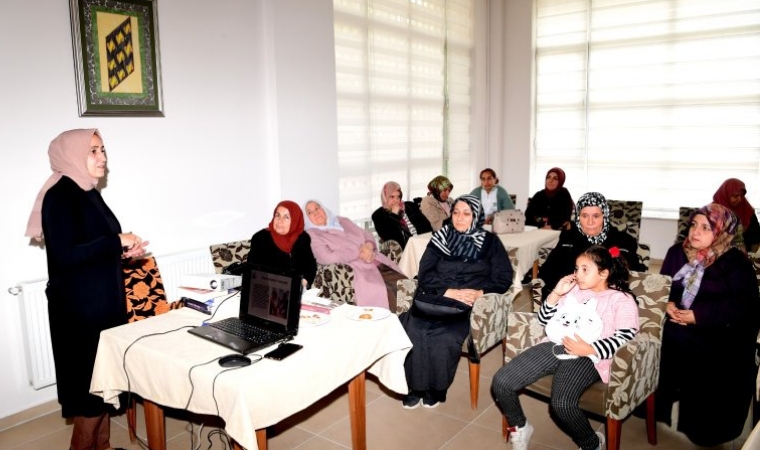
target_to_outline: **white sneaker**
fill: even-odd
[[[606,439],[604,433],[597,431],[596,433],[598,437],[599,441],[599,445],[597,450],[605,450],[606,446],[605,448]]]
[[[527,450],[529,445],[530,439],[533,433],[534,429],[530,423],[526,422],[526,424],[522,427],[510,427],[509,430],[510,434],[509,439],[512,446],[512,450]]]
[[[596,434],[599,440],[599,444],[597,448],[597,450],[604,450],[606,449],[605,445],[606,441],[604,433],[597,431],[596,430]],[[581,450],[583,449],[578,449]]]

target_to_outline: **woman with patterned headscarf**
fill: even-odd
[[[679,401],[678,428],[694,443],[701,446],[715,446],[734,439],[741,434],[753,395],[757,370],[755,363],[755,345],[758,329],[758,285],[752,265],[743,253],[731,245],[738,226],[737,217],[729,210],[715,202],[699,209],[692,214],[688,237],[683,243],[674,245],[669,249],[663,262],[661,273],[673,277],[663,335],[659,384],[656,394],[656,419],[670,424],[673,402]]]
[[[755,251],[760,241],[760,224],[755,213],[755,210],[746,198],[747,191],[744,182],[735,178],[730,178],[723,182],[713,196],[713,202],[717,203],[732,211],[739,219],[739,227],[734,240],[734,244],[746,253]]]
[[[316,261],[311,248],[311,240],[308,234],[304,232],[304,219],[300,207],[292,201],[286,200],[280,202],[276,207],[268,227],[256,232],[251,239],[251,250],[248,256],[248,263],[259,264],[294,271],[302,277],[304,286],[308,288],[313,282],[317,271]]]
[[[147,243],[135,234],[122,232],[120,223],[99,192],[98,185],[106,175],[107,159],[102,137],[97,129],[77,129],[63,132],[50,143],[48,154],[53,172],[40,190],[30,216],[26,235],[44,242],[47,257],[48,275],[47,295],[50,332],[55,368],[58,399],[63,417],[71,419],[73,425],[70,449],[75,450],[110,449],[110,418],[111,406],[104,403],[103,398],[90,393],[90,384],[101,331],[127,323],[123,260],[144,256]]]
[[[451,216],[451,207],[452,203],[449,195],[454,186],[447,177],[440,175],[432,179],[428,184],[428,194],[423,199],[420,205],[420,210],[428,220],[434,232],[440,230],[443,225],[443,222]]]
[[[564,186],[566,177],[565,172],[561,169],[556,167],[551,169],[546,173],[545,184],[545,188],[539,191],[530,199],[525,213],[526,219],[526,225],[530,225],[542,228],[558,230],[563,229],[569,226],[572,213],[574,209],[574,204],[571,196],[568,190]]]
[[[551,252],[545,263],[540,267],[538,276],[546,283],[543,292],[543,298],[547,298],[552,288],[561,278],[574,272],[576,258],[592,245],[601,245],[607,248],[618,247],[630,270],[639,271],[646,271],[646,267],[638,261],[636,240],[628,234],[610,226],[609,213],[609,208],[606,198],[598,192],[590,192],[581,196],[576,205],[576,219],[569,229],[562,230],[557,244]]]
[[[467,194],[457,199],[453,204],[451,221],[435,232],[420,261],[419,272],[419,282],[410,311],[401,315],[400,319],[413,345],[405,363],[406,378],[410,391],[403,401],[403,408],[412,409],[421,405],[432,409],[446,400],[447,391],[453,381],[464,340],[470,331],[469,318],[473,303],[484,294],[491,293],[504,294],[512,284],[513,272],[506,250],[497,236],[483,229],[484,214],[478,198]]]
[[[395,240],[404,249],[409,238],[415,235],[432,231],[430,224],[414,202],[402,201],[403,195],[399,184],[393,181],[388,181],[383,187],[381,193],[381,200],[382,206],[371,215],[377,233],[383,241]]]

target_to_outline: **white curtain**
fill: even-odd
[[[621,200],[642,200],[647,217],[675,217],[679,206],[700,206],[710,202],[714,192],[726,178],[741,178],[749,188],[748,199],[760,208],[760,0],[536,0],[535,30],[536,34],[535,162],[531,183],[531,193],[543,187],[544,176],[549,167],[560,166],[567,172],[567,186],[575,198],[590,190],[600,191],[609,198]]]
[[[386,181],[397,181],[402,187],[405,200],[426,195],[426,184],[437,175],[446,174],[456,186],[468,185],[472,177],[470,165],[470,129],[473,16],[473,0],[334,0],[334,8],[340,184],[339,214],[360,221],[367,220],[380,203],[380,190]]]

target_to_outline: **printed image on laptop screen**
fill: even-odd
[[[289,277],[253,270],[250,279],[250,290],[251,300],[248,307],[248,314],[268,319],[268,320],[285,325],[287,324],[288,302],[290,295],[290,291],[291,281]]]

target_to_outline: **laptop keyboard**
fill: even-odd
[[[236,318],[230,318],[209,324],[208,325],[254,343],[260,343],[273,342],[283,337],[283,333],[278,333],[263,329],[244,322]]]

